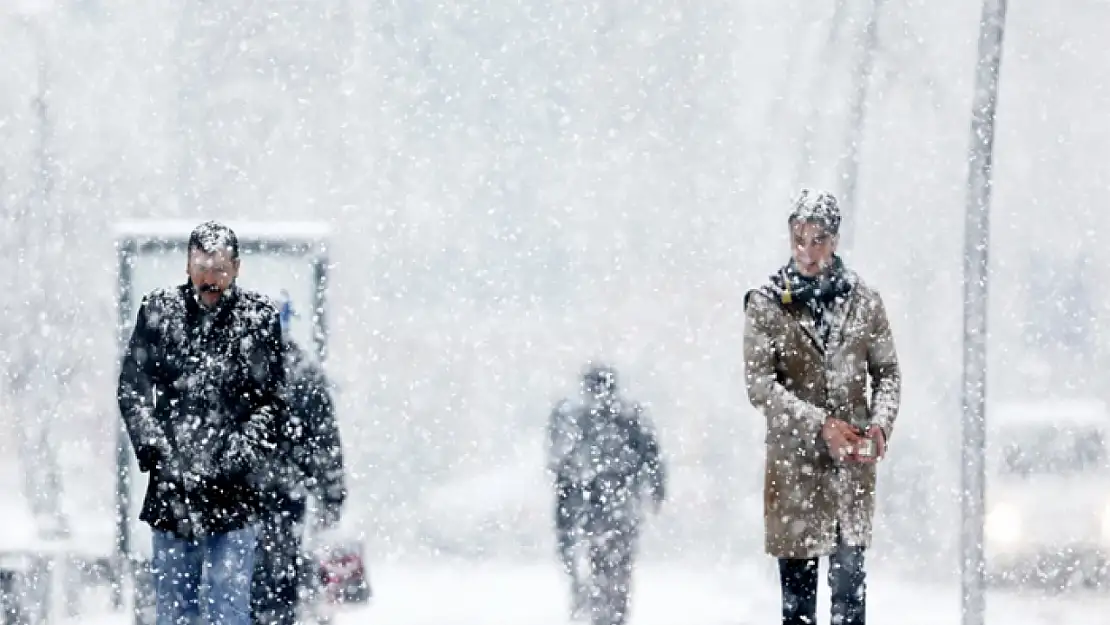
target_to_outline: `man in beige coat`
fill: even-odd
[[[819,557],[830,557],[829,579],[833,625],[865,625],[864,550],[870,545],[875,498],[876,462],[884,456],[900,404],[900,370],[890,327],[880,295],[845,266],[836,252],[841,217],[835,196],[806,189],[795,200],[788,221],[792,259],[763,286],[746,294],[744,351],[749,401],[766,417],[766,463],[764,492],[765,550],[779,560],[783,625],[815,624]]]

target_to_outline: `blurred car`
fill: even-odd
[[[997,583],[1047,582],[1064,585],[1078,580],[1089,586],[1105,582],[1110,564],[1110,421],[1105,406],[1096,400],[1003,404],[988,413],[987,478],[985,530],[987,577]]]

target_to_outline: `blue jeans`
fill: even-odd
[[[183,540],[169,533],[155,531],[153,535],[153,558],[152,565],[157,608],[156,625],[192,625],[206,622],[215,625],[250,625],[250,596],[255,547],[258,535],[257,527],[249,527],[196,540]]]

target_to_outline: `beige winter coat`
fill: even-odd
[[[766,417],[766,462],[764,491],[765,551],[780,558],[811,558],[829,555],[836,547],[838,528],[845,545],[870,546],[876,483],[876,465],[834,461],[819,433],[828,414],[859,425],[878,424],[889,442],[900,403],[901,381],[896,349],[880,295],[850,273],[853,290],[834,304],[830,316],[831,329],[827,347],[822,347],[812,315],[801,304],[784,304],[765,290],[751,291],[746,298],[744,350],[749,401]]]

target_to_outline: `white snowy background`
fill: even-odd
[[[841,190],[867,0],[613,0],[606,2],[207,0],[138,3],[119,0],[22,0],[0,7],[0,279],[0,533],[17,537],[32,509],[60,506],[76,525],[111,529],[114,485],[116,262],[110,227],[124,218],[319,219],[333,225],[329,371],[336,381],[352,491],[347,523],[366,540],[377,598],[362,618],[384,623],[559,622],[566,603],[554,560],[540,440],[547,412],[588,357],[601,356],[620,367],[631,395],[650,403],[673,474],[672,499],[646,535],[634,622],[773,622],[778,593],[761,549],[761,421],[748,406],[741,381],[741,294],[786,259],[785,202],[803,183]],[[883,466],[871,610],[883,622],[956,622],[963,216],[970,101],[980,5],[966,0],[881,0],[859,152],[858,190],[849,212],[847,261],[885,294],[904,368],[904,402],[889,461]],[[991,261],[990,399],[1012,401],[1059,393],[1104,396],[1108,313],[1100,235],[1110,176],[1109,3],[1104,0],[1010,3],[999,107]],[[1009,622],[1109,622],[1100,592],[1059,597],[991,593],[991,618]]]

